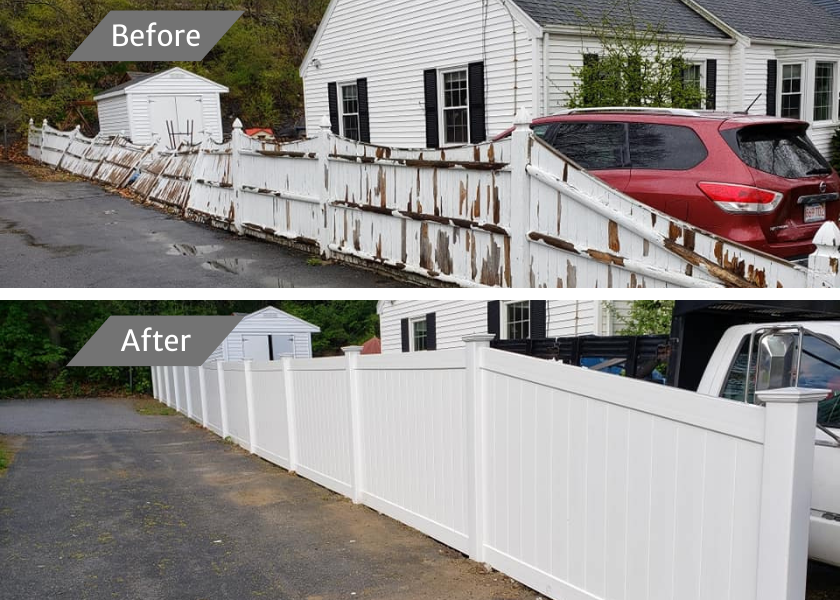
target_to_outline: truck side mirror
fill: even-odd
[[[796,387],[798,380],[798,369],[800,350],[800,337],[798,333],[784,332],[773,332],[762,336],[759,341],[758,350],[756,387],[757,391],[790,387]]]

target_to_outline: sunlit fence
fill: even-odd
[[[268,363],[212,363],[199,368],[163,367],[153,368],[155,396],[215,433],[276,464],[409,525],[517,579],[549,597],[567,599],[802,600],[804,596],[817,391],[785,390],[761,396],[766,406],[747,405],[490,349],[488,336],[472,336],[464,349],[402,355],[359,356],[360,347],[347,348],[345,357],[285,360]]]

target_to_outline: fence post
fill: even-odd
[[[43,157],[45,141],[46,129],[48,125],[48,121],[45,117],[42,122],[42,125],[40,137],[40,153],[39,160],[42,164],[44,161]]]
[[[173,377],[173,386],[175,398],[175,407],[178,412],[182,412],[183,399],[181,395],[179,383],[179,367],[172,367]]]
[[[364,485],[363,442],[363,435],[361,421],[361,399],[359,391],[357,367],[358,367],[358,360],[362,350],[362,346],[349,346],[341,348],[347,359],[347,369],[349,393],[351,424],[352,499],[354,503],[361,503]]]
[[[224,363],[220,360],[217,364],[217,373],[219,389],[220,404],[221,414],[222,438],[225,439],[229,438],[227,400],[226,395],[225,384]]]
[[[169,395],[170,383],[170,372],[169,367],[163,367],[164,371],[164,390],[163,399],[166,405],[171,407],[171,400]]]
[[[470,558],[483,563],[485,558],[484,541],[486,528],[485,519],[485,503],[486,499],[485,486],[486,477],[484,429],[484,392],[482,381],[480,358],[482,350],[490,347],[490,342],[496,337],[491,334],[477,334],[464,337],[466,356],[466,380],[465,384],[466,418],[467,480],[468,534],[470,542]]]
[[[157,367],[152,365],[151,370],[152,396],[154,400],[158,398],[157,379]]]
[[[518,288],[531,287],[530,278],[530,244],[528,236],[532,221],[532,211],[536,209],[536,203],[532,203],[530,189],[530,176],[527,171],[527,167],[530,163],[531,145],[531,114],[523,107],[517,114],[514,120],[514,130],[511,136],[511,159],[509,167],[511,171],[510,214],[511,256],[512,286]]]
[[[68,141],[63,150],[58,162],[55,166],[55,170],[59,170],[68,150],[70,146],[75,140],[80,131],[80,125],[76,125],[75,127],[68,137]]]
[[[233,212],[233,222],[231,225],[236,233],[244,235],[242,224],[242,203],[240,199],[240,193],[244,182],[241,159],[243,136],[242,130],[243,124],[238,117],[233,123],[233,128],[231,138],[231,183],[233,187],[233,206],[231,207]]]
[[[289,472],[295,473],[297,469],[297,460],[296,412],[295,409],[294,388],[292,378],[291,361],[291,357],[283,357],[281,360],[283,377],[284,391],[286,401],[289,453]]]
[[[764,600],[800,600],[805,599],[815,436],[817,417],[817,403],[828,395],[829,390],[788,388],[757,392],[758,399],[765,404],[765,436],[759,529],[759,548],[757,578],[757,598]]]
[[[324,116],[321,120],[319,126],[318,148],[319,172],[323,174],[323,181],[319,176],[320,201],[321,205],[322,219],[318,229],[318,241],[322,258],[329,259],[331,255],[330,245],[332,228],[328,222],[331,215],[330,206],[330,160],[332,135],[330,117]]]
[[[203,364],[199,366],[199,389],[202,414],[202,426],[207,429],[207,406],[206,383],[206,370]]]
[[[808,272],[807,287],[812,288],[822,287],[828,283],[833,287],[840,287],[840,252],[838,248],[840,244],[840,228],[833,222],[829,221],[823,224],[815,236],[814,241],[816,248],[815,252],[808,257]]]
[[[191,385],[191,380],[189,372],[189,367],[184,366],[183,369],[183,373],[185,385],[186,407],[186,416],[191,419],[193,414],[193,393]]]
[[[246,405],[248,422],[249,442],[249,451],[254,454],[257,446],[256,433],[256,427],[254,403],[253,378],[252,365],[254,361],[248,360],[244,362],[244,375],[245,383]]]

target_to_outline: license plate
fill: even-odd
[[[819,204],[810,204],[804,206],[804,223],[810,223],[820,222],[826,220],[826,206],[823,202]]]

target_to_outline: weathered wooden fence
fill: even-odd
[[[617,192],[570,162],[531,133],[528,114],[522,113],[511,137],[502,141],[440,150],[398,149],[368,145],[332,135],[325,119],[319,137],[285,144],[262,143],[244,135],[237,120],[230,143],[209,142],[172,151],[137,147],[121,139],[84,138],[77,132],[60,132],[46,125],[29,128],[29,155],[46,163],[118,187],[129,187],[145,200],[170,206],[187,218],[196,219],[243,234],[304,246],[327,256],[410,273],[437,281],[465,286],[542,287],[836,287],[840,282],[840,227],[827,222],[815,238],[817,249],[804,268],[696,229]]]
[[[402,355],[359,356],[360,347],[346,348],[344,358],[290,359],[269,363],[211,363],[199,368],[157,367],[153,369],[155,397],[253,453],[405,523],[517,579],[548,596],[563,599],[804,600],[816,404],[825,394],[812,390],[783,390],[759,394],[765,406],[747,405],[490,349],[488,335],[468,337],[466,349]]]

